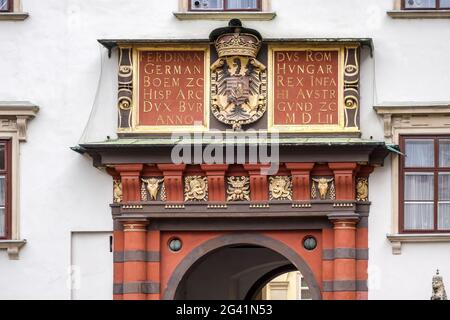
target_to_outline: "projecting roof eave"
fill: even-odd
[[[241,146],[267,145],[268,148],[278,147],[279,151],[280,162],[327,162],[331,161],[344,162],[364,162],[376,165],[383,165],[385,159],[395,146],[388,146],[382,141],[354,138],[299,138],[259,139],[240,139],[224,141],[205,140],[179,141],[174,141],[169,138],[122,138],[100,142],[84,143],[71,149],[82,154],[88,154],[93,157],[96,167],[116,163],[131,163],[135,162],[154,163],[163,163],[171,160],[171,151],[174,146],[203,146],[212,145],[216,147]]]
[[[331,43],[359,43],[363,47],[368,47],[370,51],[371,56],[373,56],[374,47],[373,38],[264,38],[263,43],[302,43],[328,44]],[[182,43],[210,43],[210,40],[206,38],[204,39],[164,39],[158,38],[160,39],[98,39],[98,42],[108,49],[109,52],[120,44],[124,45],[129,44],[159,44]]]

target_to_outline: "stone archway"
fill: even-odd
[[[319,285],[311,269],[301,256],[298,255],[292,248],[281,242],[270,237],[255,233],[233,233],[209,240],[193,249],[176,267],[169,280],[163,295],[163,300],[172,300],[176,298],[178,289],[180,285],[185,277],[193,267],[208,256],[216,251],[230,246],[243,245],[252,245],[269,249],[282,256],[292,264],[296,269],[300,271],[307,282],[311,292],[312,299],[319,301],[322,297]]]
[[[244,300],[253,300],[255,296],[265,285],[278,276],[288,272],[296,271],[296,267],[291,264],[287,265],[285,265],[274,269],[264,275],[256,281],[247,293]]]

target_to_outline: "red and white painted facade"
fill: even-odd
[[[0,14],[0,80],[0,101],[14,102],[28,100],[41,107],[35,120],[26,123],[27,141],[17,138],[13,173],[15,181],[14,241],[22,241],[17,260],[10,260],[5,240],[0,240],[0,288],[0,299],[168,299],[177,297],[176,290],[191,267],[222,248],[240,245],[263,246],[283,256],[300,270],[318,299],[430,299],[432,276],[438,267],[448,284],[450,264],[444,256],[450,247],[448,234],[404,235],[399,233],[399,154],[374,155],[375,146],[363,151],[361,146],[348,149],[336,147],[327,155],[297,151],[294,159],[282,154],[279,175],[292,177],[293,201],[274,203],[268,199],[269,179],[254,165],[215,165],[200,164],[174,165],[166,158],[156,161],[127,156],[129,148],[111,158],[108,150],[95,158],[70,151],[71,147],[117,138],[117,81],[119,53],[115,47],[111,52],[97,43],[97,39],[180,40],[206,39],[212,30],[224,26],[229,17],[189,20],[193,16],[179,14],[179,1],[116,1],[114,6],[104,1],[21,0],[21,10],[30,13],[24,21],[9,21]],[[450,67],[448,56],[450,44],[442,40],[448,32],[446,14],[434,15],[439,19],[399,19],[399,0],[344,0],[335,2],[312,0],[271,1],[270,12],[276,12],[275,18],[249,16],[241,17],[245,26],[258,30],[265,39],[373,39],[375,50],[361,49],[360,82],[360,139],[399,144],[398,135],[409,133],[449,134],[449,129],[443,121],[448,114]],[[184,202],[184,176],[195,175],[207,176],[209,195],[208,203],[192,204]],[[250,177],[250,203],[226,203],[226,177],[237,174]],[[164,177],[167,194],[166,202],[148,203],[141,201],[141,178]],[[335,178],[336,198],[320,202],[311,198],[312,177]],[[357,178],[369,178],[369,202],[357,201],[355,191]],[[112,180],[122,181],[123,203],[113,203]],[[303,249],[302,240],[311,235],[317,239],[317,249],[310,251]],[[183,249],[175,254],[167,247],[173,237],[181,238]],[[438,118],[434,127],[424,120],[434,114]],[[420,119],[411,111],[423,106]],[[388,106],[398,106],[401,111],[392,112]],[[374,106],[390,110],[375,111]],[[329,156],[337,151],[340,157]]]

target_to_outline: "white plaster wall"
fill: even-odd
[[[88,139],[100,140],[114,133],[115,117],[114,113],[115,83],[114,69],[117,58],[105,59],[105,52],[95,40],[102,38],[206,38],[212,29],[225,25],[224,21],[178,21],[171,13],[177,10],[178,0],[159,1],[139,0],[23,0],[23,9],[31,14],[27,20],[18,22],[0,21],[0,100],[29,100],[41,106],[39,116],[29,124],[29,141],[21,145],[21,235],[29,241],[21,252],[19,261],[8,260],[6,252],[0,251],[0,298],[69,299],[70,291],[66,284],[70,258],[70,231],[105,231],[113,229],[108,205],[111,200],[111,178],[93,167],[90,160],[68,149],[78,143],[91,113],[91,107],[95,106],[94,118],[84,137]],[[362,69],[362,119],[363,138],[383,139],[382,125],[372,109],[373,103],[387,101],[450,101],[450,58],[450,42],[446,40],[450,34],[449,20],[397,20],[387,17],[386,11],[392,9],[394,0],[272,0],[272,7],[277,13],[276,20],[260,22],[243,22],[248,26],[258,29],[264,37],[373,37],[375,45],[375,59],[369,59],[366,51]],[[450,259],[447,254],[450,244],[405,244],[402,256],[393,256],[385,235],[391,231],[391,186],[389,161],[385,168],[377,168],[371,179],[371,197],[373,204],[371,212],[369,242],[372,286],[369,295],[371,299],[429,298],[431,279],[435,268],[439,267],[450,287]],[[97,90],[101,67],[103,55],[103,80],[97,96]]]

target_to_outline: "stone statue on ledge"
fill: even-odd
[[[446,293],[442,276],[439,275],[439,271],[438,269],[435,276],[433,276],[432,283],[432,295],[431,300],[447,300],[447,296]]]

